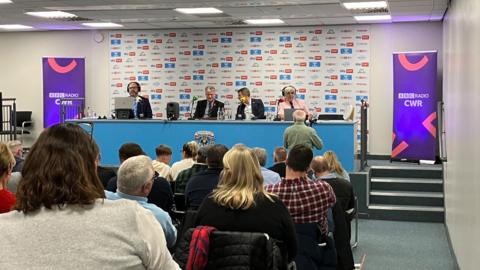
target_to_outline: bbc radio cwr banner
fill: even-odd
[[[396,159],[419,160],[435,160],[437,141],[437,99],[436,94],[437,60],[437,51],[430,52],[409,52],[393,53],[393,59],[394,99],[392,151],[391,157]]]

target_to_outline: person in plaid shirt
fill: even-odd
[[[313,157],[313,153],[311,149],[304,145],[296,145],[289,151],[286,163],[286,177],[279,183],[272,185],[265,186],[266,191],[278,195],[286,206],[295,224],[314,223],[320,223],[322,234],[327,236],[328,230],[327,213],[329,208],[335,204],[336,198],[333,190],[330,185],[322,181],[313,181],[307,177],[307,171],[311,162]]]

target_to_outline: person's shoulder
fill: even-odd
[[[224,103],[218,100],[215,100],[216,105],[219,106],[223,106],[224,104]]]

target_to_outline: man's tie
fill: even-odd
[[[293,101],[290,101],[291,108],[294,109],[294,106]]]
[[[211,102],[208,102],[207,111],[209,114],[212,106]]]

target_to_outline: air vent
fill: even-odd
[[[79,17],[74,17],[70,18],[56,18],[54,19],[58,21],[69,22],[80,22],[93,21],[93,20],[89,18]]]
[[[248,25],[248,24],[241,20],[237,20],[239,21],[233,21],[227,25],[235,26],[239,26]]]
[[[355,9],[350,11],[356,15],[367,14],[371,15],[372,14],[387,14],[389,13],[389,9],[387,8],[376,8],[372,9],[371,8],[367,9]]]
[[[223,13],[215,13],[211,14],[194,14],[193,16],[200,18],[230,18],[231,16],[227,14]]]

